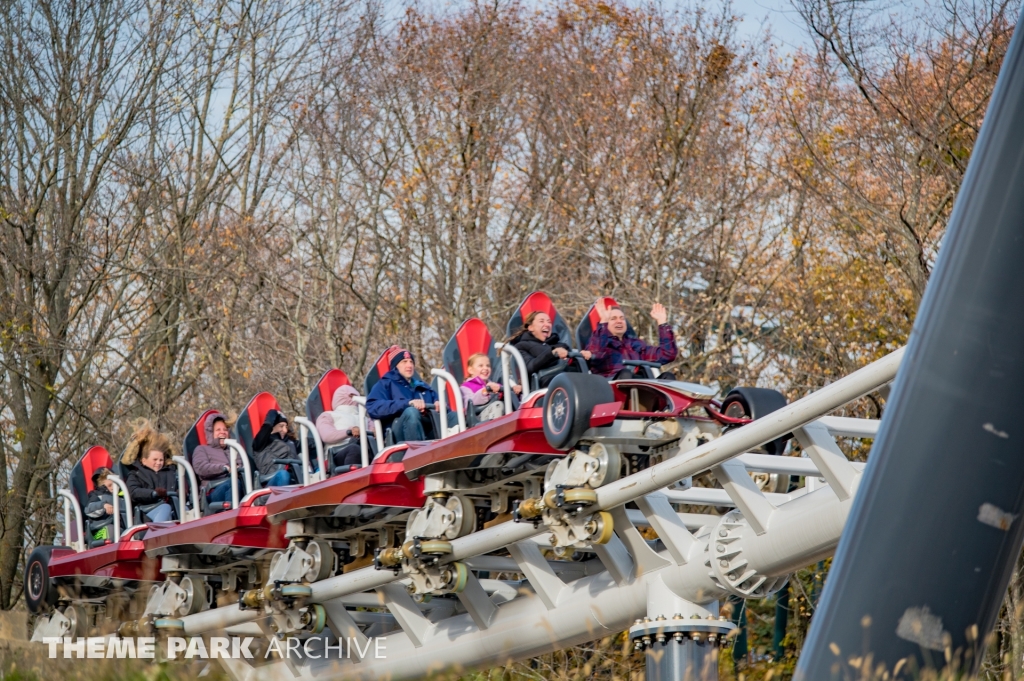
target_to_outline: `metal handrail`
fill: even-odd
[[[432,369],[431,374],[445,380],[452,389],[460,432],[464,432],[466,429],[464,406],[462,398],[461,389],[457,381],[452,374],[442,369]],[[441,390],[438,395],[439,403],[441,438],[443,439],[448,436],[447,415],[447,390]]]
[[[224,444],[232,450],[241,459],[243,467],[246,495],[250,494],[253,488],[252,481],[252,474],[248,455],[243,447],[237,440],[231,439],[225,439]],[[229,454],[229,473],[231,477],[232,509],[238,508],[239,502],[239,495],[237,473],[237,464],[234,455]]]
[[[187,489],[186,498],[181,500],[181,512],[179,522],[186,522],[199,517],[199,487],[196,475],[190,463],[183,456],[173,456],[172,461],[177,465],[179,496]],[[190,512],[186,503],[190,497],[192,501],[192,508]],[[188,480],[188,487],[185,486],[186,473]]]
[[[508,343],[495,343],[495,347],[501,354],[503,393],[506,414],[511,413],[512,409],[512,382],[508,357],[510,356],[515,360],[519,371],[522,388],[521,401],[525,401],[530,396],[529,379],[525,361],[518,349]]]
[[[133,508],[128,488],[124,480],[114,474],[108,474],[107,479],[111,480],[120,488],[124,495],[126,510],[126,521],[129,526],[133,523],[134,519]],[[115,541],[120,541],[120,520],[118,498],[119,494],[113,496],[113,502],[115,525]]]
[[[64,500],[64,527],[66,540],[70,535],[70,526],[71,522],[70,511],[73,507],[75,513],[77,533],[78,539],[74,542],[68,541],[68,544],[77,552],[83,551],[87,545],[84,538],[84,527],[82,510],[78,501],[71,492],[65,489],[60,489],[57,494]]]
[[[303,472],[303,485],[308,485],[311,481],[311,477],[309,473],[308,443],[305,435],[302,431],[307,430],[313,435],[316,452],[316,456],[318,467],[318,471],[314,482],[323,480],[327,478],[328,473],[325,467],[325,456],[323,443],[317,431],[314,423],[307,418],[299,416],[295,417],[294,421],[301,426],[300,432]]]

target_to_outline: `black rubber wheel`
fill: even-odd
[[[589,427],[592,410],[597,405],[614,402],[614,393],[607,380],[600,376],[572,373],[563,373],[556,376],[552,381],[545,396],[543,408],[543,426],[546,440],[553,448],[564,451],[571,449]]]
[[[58,591],[56,587],[51,581],[49,576],[48,565],[52,552],[58,548],[67,548],[50,545],[36,547],[31,553],[26,563],[25,597],[27,609],[33,614],[37,614],[49,611],[57,601]]]
[[[728,393],[722,403],[721,412],[729,417],[758,419],[787,405],[787,399],[776,390],[752,387],[737,387]],[[791,438],[791,433],[763,445],[765,452],[772,455],[778,455],[784,452],[787,441]]]

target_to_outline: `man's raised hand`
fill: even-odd
[[[659,303],[655,303],[652,308],[650,313],[653,319],[660,325],[667,324],[667,312],[665,307]]]

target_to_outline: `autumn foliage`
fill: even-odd
[[[466,317],[481,316],[497,337],[524,294],[543,288],[573,325],[599,293],[615,295],[642,335],[655,330],[645,312],[654,300],[668,306],[682,346],[675,370],[681,377],[725,389],[741,383],[777,387],[796,398],[906,343],[1016,20],[1018,4],[993,2],[874,14],[870,4],[796,0],[810,39],[805,49],[782,55],[767,36],[740,40],[730,7],[592,0],[466,2],[441,11],[414,4],[399,16],[376,4],[206,1],[59,3],[14,0],[0,12],[0,276],[6,289],[0,299],[0,609],[16,605],[25,548],[54,539],[55,494],[75,459],[92,443],[118,449],[131,418],[145,416],[180,434],[206,406],[237,410],[257,390],[270,390],[297,414],[310,387],[327,367],[341,367],[358,382],[381,349],[402,342],[427,364],[438,366],[442,345]],[[854,408],[877,416],[885,402],[877,395]],[[809,602],[794,620],[797,634],[814,607]]]

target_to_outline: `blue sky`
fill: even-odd
[[[733,9],[735,14],[744,18],[739,30],[740,38],[755,37],[761,34],[765,25],[770,26],[773,39],[782,54],[793,51],[798,47],[809,48],[811,43],[802,21],[788,0],[733,0]]]

